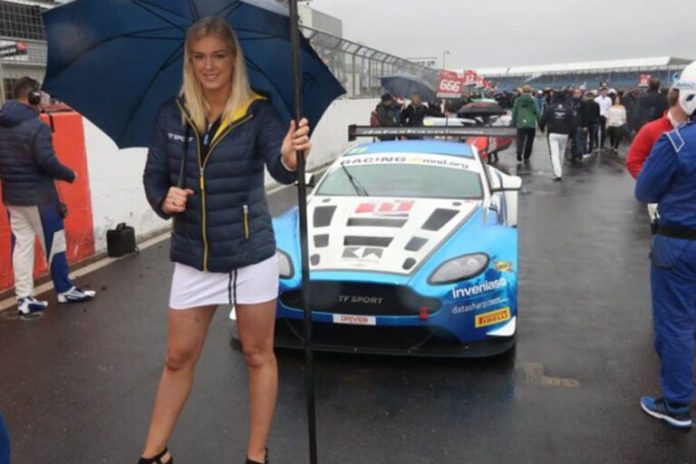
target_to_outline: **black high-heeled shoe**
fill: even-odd
[[[263,463],[262,463],[255,461],[252,460],[247,457],[246,462],[246,464],[268,464],[270,463],[269,458],[269,452],[268,448],[266,448],[265,453],[265,457]]]
[[[173,457],[170,456],[169,461],[162,461],[162,458],[168,453],[168,449],[166,447],[162,452],[151,458],[147,458],[141,457],[137,464],[173,464]]]

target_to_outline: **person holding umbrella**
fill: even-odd
[[[232,27],[222,18],[206,17],[195,22],[188,30],[185,41],[183,83],[180,97],[163,104],[156,122],[144,174],[144,182],[147,198],[155,212],[163,218],[174,218],[170,257],[175,265],[170,297],[168,351],[145,447],[139,464],[168,464],[174,462],[166,445],[191,390],[194,370],[202,350],[208,328],[218,304],[233,304],[236,310],[237,325],[248,369],[251,424],[246,463],[269,463],[266,446],[276,400],[278,375],[273,343],[278,277],[275,241],[264,190],[264,164],[277,181],[288,184],[296,180],[297,151],[308,153],[311,147],[308,122],[304,119],[285,128],[268,101],[251,90],[242,51]]]

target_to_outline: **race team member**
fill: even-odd
[[[646,396],[641,399],[641,407],[647,414],[665,421],[668,425],[678,428],[690,428],[692,424],[690,409],[694,389],[692,368],[696,330],[696,123],[692,121],[662,135],[655,145],[637,179],[635,194],[639,201],[647,203],[658,203],[660,212],[659,223],[652,247],[651,258],[651,278],[655,347],[661,361],[660,377],[663,396],[656,398]],[[696,112],[696,61],[685,69],[675,87],[679,90],[679,104],[684,112],[691,117]]]
[[[10,464],[11,450],[10,443],[10,439],[6,425],[2,414],[0,412],[0,464]]]
[[[660,118],[646,124],[640,129],[633,141],[629,149],[626,160],[626,166],[631,175],[636,179],[655,143],[663,133],[674,129],[688,120],[688,116],[679,104],[679,90],[676,88],[671,88],[668,94],[669,108],[665,114]],[[656,204],[652,203],[648,205],[648,212],[653,223],[655,223],[658,216]]]
[[[548,127],[548,135],[547,135],[553,173],[553,181],[562,181],[562,166],[569,136],[575,132],[575,125],[573,113],[573,108],[567,103],[567,99],[564,93],[560,92],[555,94],[553,103],[547,106],[540,121],[540,128],[542,133],[547,125]]]
[[[96,292],[78,289],[70,279],[67,258],[62,206],[55,184],[58,180],[72,183],[77,175],[56,158],[52,144],[51,129],[39,119],[41,93],[38,82],[29,77],[22,77],[15,83],[13,90],[14,100],[8,101],[0,110],[0,174],[3,202],[8,211],[12,238],[12,262],[18,311],[21,316],[46,309],[49,303],[35,298],[33,277],[35,236],[39,236],[39,242],[45,254],[59,303],[79,302],[92,299]]]

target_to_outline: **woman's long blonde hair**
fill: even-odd
[[[191,118],[200,134],[206,131],[206,120],[207,106],[200,83],[196,79],[191,62],[191,48],[193,43],[205,37],[214,36],[228,44],[234,58],[234,64],[231,91],[222,115],[223,121],[231,117],[237,109],[246,105],[252,100],[254,94],[250,86],[243,53],[236,35],[230,25],[224,19],[217,17],[205,17],[198,20],[189,27],[186,35],[183,70],[183,83],[180,94],[184,97]]]

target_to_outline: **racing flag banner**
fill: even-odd
[[[478,78],[476,71],[472,70],[467,70],[465,71],[464,72],[464,82],[465,86],[473,86],[475,85]]]
[[[437,92],[437,98],[460,98],[463,92],[464,82],[464,77],[453,71],[441,70],[439,76],[439,82]]]

